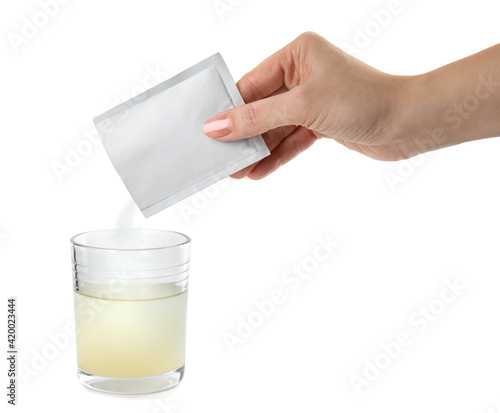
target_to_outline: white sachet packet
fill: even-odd
[[[230,175],[262,159],[270,153],[261,135],[240,141],[222,142],[207,137],[203,131],[203,123],[219,112],[243,104],[243,100],[220,54],[215,54],[166,81],[96,117],[94,122],[109,158],[136,203],[146,218]]]

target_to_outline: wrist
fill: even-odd
[[[446,112],[446,107],[442,107],[443,97],[432,76],[427,73],[413,76],[395,76],[393,80],[394,87],[392,118],[391,122],[393,126],[392,144],[396,146],[402,160],[419,154],[439,149],[454,144],[448,129],[443,124],[443,117]]]

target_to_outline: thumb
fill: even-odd
[[[289,96],[291,91],[243,105],[221,112],[204,123],[203,127],[204,133],[209,137],[224,141],[240,140],[258,135],[278,127],[288,125],[299,125],[298,118],[294,114],[291,108]]]

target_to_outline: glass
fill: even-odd
[[[185,235],[170,231],[143,229],[126,229],[122,230],[105,230],[82,233],[71,238],[77,355],[79,380],[87,387],[104,392],[127,394],[141,394],[165,390],[179,383],[184,373],[188,277],[191,239]]]

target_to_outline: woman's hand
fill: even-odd
[[[491,96],[490,107],[479,119],[490,118],[489,125],[482,125],[484,131],[478,134],[477,125],[463,125],[459,131],[453,129],[454,124],[444,119],[445,112],[471,90],[478,87],[476,77],[472,81],[470,73],[460,76],[464,65],[470,71],[470,64],[485,68],[485,59],[496,78],[500,80],[500,48],[497,46],[427,74],[415,76],[398,76],[386,74],[354,58],[316,34],[308,32],[301,35],[291,43],[267,59],[241,79],[237,85],[246,104],[220,113],[205,123],[204,130],[207,136],[223,141],[239,140],[262,134],[272,155],[234,174],[233,178],[261,179],[292,159],[322,137],[331,138],[351,149],[378,160],[389,161],[403,159],[425,152],[469,140],[500,134],[500,117],[497,112],[500,105],[500,86]],[[452,82],[462,82],[463,89]],[[475,133],[468,135],[475,126]]]

